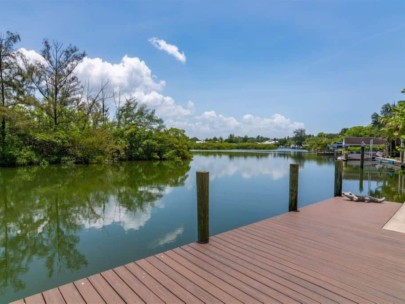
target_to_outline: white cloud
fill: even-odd
[[[268,118],[256,116],[249,114],[244,115],[242,118],[238,119],[234,117],[218,114],[214,111],[207,111],[198,116],[190,117],[186,117],[186,119],[168,120],[168,124],[175,126],[175,127],[185,129],[189,135],[203,139],[207,137],[219,136],[226,137],[231,133],[237,135],[242,136],[246,135],[251,136],[255,136],[259,135],[271,137],[283,137],[293,133],[294,130],[300,128],[304,128],[304,124],[300,122],[293,122],[288,118],[280,114],[275,114]]]
[[[18,48],[18,52],[24,56],[28,61],[28,63],[29,63],[33,64],[37,62],[42,63],[46,62],[45,61],[45,60],[40,54],[33,50],[28,50],[24,48],[20,48],[19,50]]]
[[[179,51],[178,47],[174,45],[170,44],[163,40],[155,37],[149,39],[149,42],[155,47],[160,50],[162,50],[174,57],[179,61],[183,63],[187,62],[186,61],[186,57],[184,53]]]
[[[156,114],[163,119],[168,127],[175,127],[186,130],[188,136],[196,136],[202,139],[208,137],[219,136],[226,137],[230,134],[254,136],[260,135],[270,137],[283,137],[292,134],[294,129],[304,128],[304,123],[296,122],[280,114],[275,114],[270,117],[263,117],[247,114],[239,118],[218,113],[214,111],[206,111],[202,113],[197,113],[193,102],[189,101],[184,105],[180,104],[170,96],[166,96],[162,92],[166,85],[165,80],[159,80],[152,72],[145,62],[138,58],[125,55],[119,63],[111,63],[98,58],[86,58],[77,66],[77,74],[82,83],[97,91],[108,80],[108,90],[118,92],[122,100],[133,97],[150,108],[156,110]],[[21,49],[19,51],[27,57],[30,62],[45,60],[36,51]],[[110,112],[115,112],[114,107]]]
[[[145,104],[150,108],[155,109],[158,116],[163,118],[175,116],[183,116],[190,115],[193,111],[193,104],[189,102],[185,107],[175,102],[175,100],[169,96],[166,96],[160,93],[166,85],[165,81],[158,81],[144,61],[136,57],[129,57],[125,54],[120,63],[115,64],[110,63],[99,58],[86,58],[77,66],[77,73],[80,80],[84,83],[88,83],[90,87],[98,88],[107,81],[110,88],[118,95],[118,91],[122,100],[134,97],[141,103]]]
[[[194,105],[190,100],[185,107],[177,103],[172,97],[164,95],[160,93],[166,85],[165,81],[158,81],[144,61],[136,57],[130,57],[125,55],[119,63],[111,63],[98,58],[90,58],[86,57],[77,67],[76,72],[82,83],[97,91],[104,83],[108,82],[108,89],[116,93],[116,99],[119,93],[121,100],[134,97],[140,102],[155,110],[157,115],[163,118],[169,117],[184,116],[192,114],[194,110]],[[33,50],[20,49],[19,51],[31,62],[40,61],[44,60],[40,54]]]
[[[164,118],[174,116],[183,116],[190,115],[193,110],[193,106],[189,104],[185,107],[175,102],[173,98],[169,96],[165,96],[160,93],[166,85],[165,81],[157,81],[148,67],[145,62],[136,57],[132,57],[124,56],[120,63],[114,64],[103,60],[99,58],[86,58],[77,66],[77,72],[80,79],[84,82],[88,82],[91,87],[99,87],[103,82],[108,81],[110,86],[115,92],[119,92],[121,99],[135,97],[139,102],[144,104],[150,108],[155,109],[158,116]]]
[[[118,91],[125,97],[133,96],[135,94],[141,92],[146,94],[158,90],[156,91],[162,90],[165,85],[165,81],[156,81],[153,76],[151,71],[145,62],[136,57],[128,57],[126,54],[122,59],[120,63],[116,64],[110,63],[99,58],[90,58],[86,57],[77,67],[77,73],[81,81],[90,85],[90,87],[99,87],[104,82],[108,81],[110,86],[114,91]]]
[[[117,224],[121,226],[125,231],[132,230],[138,230],[144,226],[150,219],[153,208],[152,204],[147,204],[142,210],[130,211],[127,210],[116,203],[116,199],[112,197],[106,205],[102,207],[98,207],[93,210],[99,217],[95,219],[89,220],[87,221],[83,219],[84,227],[90,229],[90,228],[99,229],[113,224]],[[159,202],[154,203],[159,205]]]
[[[236,154],[232,157],[232,161],[218,161],[218,158],[228,159],[231,156],[226,154],[218,155],[214,158],[208,158],[197,155],[193,157],[193,166],[202,170],[210,172],[210,179],[211,181],[224,178],[224,177],[239,176],[245,179],[251,179],[262,176],[268,176],[273,180],[280,180],[289,174],[289,169],[290,165],[289,160],[285,159],[280,162],[273,162],[272,159],[275,154],[262,152],[251,152],[254,153],[260,153],[261,157],[251,157],[245,158],[244,156]],[[193,176],[189,175],[186,184],[189,190],[194,189],[195,180]]]
[[[300,128],[304,128],[304,124],[300,122],[293,122],[288,118],[280,114],[276,113],[269,118],[265,118],[248,114],[243,116],[241,123],[246,131],[246,134],[250,135],[259,134],[266,134],[272,137],[277,137],[280,135],[271,135],[274,134],[290,134],[296,129]]]
[[[139,92],[135,93],[134,96],[143,103],[144,103],[149,107],[156,109],[156,114],[160,117],[166,118],[171,117],[178,117],[191,115],[194,110],[194,104],[190,101],[188,102],[186,108],[176,103],[174,99],[169,96],[165,96],[155,91],[149,93]]]
[[[152,246],[153,248],[156,247],[168,244],[174,242],[178,237],[182,235],[184,231],[184,227],[180,227],[166,234],[160,238],[156,240]]]

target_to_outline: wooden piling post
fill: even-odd
[[[335,170],[334,189],[334,196],[341,196],[342,194],[342,185],[343,167],[343,162],[340,160],[336,160],[335,163]]]
[[[299,169],[299,165],[297,164],[290,164],[290,175],[289,196],[289,212],[294,211],[298,211],[297,204],[298,206],[298,185]]]
[[[363,169],[364,167],[364,160],[365,148],[363,144],[361,147],[361,157],[360,168]]]
[[[359,185],[359,191],[362,192],[363,192],[364,188],[364,169],[362,168],[360,172]]]
[[[197,191],[197,201],[198,233],[198,243],[204,244],[209,242],[209,172],[196,171]]]

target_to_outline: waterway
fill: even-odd
[[[56,166],[25,168],[0,168],[0,304],[32,294],[120,265],[192,242],[196,241],[196,194],[195,179],[196,171],[210,171],[210,233],[213,235],[267,218],[287,212],[288,202],[289,166],[293,162],[300,165],[298,202],[301,207],[333,196],[334,174],[334,159],[308,153],[284,151],[280,152],[234,152],[195,152],[192,162],[182,164],[174,163],[133,162],[114,165],[66,166]],[[343,190],[380,197],[385,196],[389,201],[405,202],[405,176],[398,170],[368,165],[362,171],[356,163],[344,168]]]

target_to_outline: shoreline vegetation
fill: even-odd
[[[203,143],[195,143],[191,145],[192,149],[195,150],[276,150],[278,147],[278,145],[272,144],[249,143],[231,143],[211,142],[207,142]]]
[[[131,97],[122,98],[113,94],[108,88],[108,83],[101,83],[99,89],[91,88],[80,82],[75,72],[76,67],[87,55],[71,45],[65,46],[60,43],[44,40],[40,58],[36,61],[31,61],[13,47],[20,41],[20,35],[8,31],[5,35],[0,34],[0,118],[1,122],[0,137],[0,166],[20,166],[75,163],[79,164],[102,163],[131,160],[186,160],[191,158],[190,141],[184,130],[165,127],[163,120],[156,116],[155,112]],[[109,115],[109,105],[116,104],[113,115]]]
[[[316,135],[307,135],[305,129],[293,130],[293,137],[277,138],[237,136],[231,133],[227,139],[215,137],[202,140],[188,137],[184,130],[166,127],[162,119],[152,110],[132,96],[123,96],[110,88],[108,82],[100,83],[99,88],[89,88],[88,84],[80,82],[75,72],[76,67],[87,55],[74,46],[44,40],[42,49],[37,60],[27,58],[14,47],[20,40],[20,35],[8,31],[5,35],[0,34],[0,166],[25,166],[30,165],[111,163],[119,161],[146,160],[169,160],[180,161],[192,159],[191,149],[200,150],[274,150],[280,147],[302,148],[317,152],[327,151],[332,144],[342,141],[343,137],[382,137],[387,138],[386,155],[397,156],[400,152],[404,153],[405,131],[405,101],[383,105],[380,112],[371,114],[371,125],[343,128],[340,133],[325,133],[321,132]]]

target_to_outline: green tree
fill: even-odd
[[[226,140],[225,138],[225,142],[232,143],[236,143],[238,142],[235,135],[234,134],[230,134]]]
[[[189,152],[190,142],[183,130],[175,129],[176,128],[166,129],[163,123],[163,120],[156,116],[155,111],[148,109],[145,105],[141,105],[134,99],[128,99],[123,106],[118,109],[117,114],[117,128],[115,131],[116,138],[121,141],[124,151],[124,158],[130,160],[140,159],[145,160],[151,159],[158,160],[183,159],[188,159],[192,157]]]
[[[380,113],[381,117],[388,117],[392,116],[393,112],[393,110],[395,107],[395,103],[393,104],[385,103],[381,108]]]
[[[2,152],[4,148],[6,136],[6,120],[10,113],[9,107],[15,102],[15,95],[20,89],[20,84],[18,74],[19,74],[19,70],[17,62],[17,53],[14,49],[15,44],[20,41],[20,37],[18,34],[7,31],[5,37],[0,33],[0,93],[1,103],[0,107],[1,125],[1,142]]]
[[[64,48],[63,44],[56,42],[51,43],[45,39],[43,43],[43,47],[41,54],[44,60],[33,64],[28,64],[28,71],[32,82],[37,91],[42,95],[43,99],[38,105],[43,112],[51,118],[51,122],[55,128],[62,123],[68,123],[72,121],[68,114],[70,109],[75,106],[80,99],[82,88],[79,80],[75,73],[77,65],[82,61],[85,56],[85,52],[79,52],[77,47],[70,45]]]
[[[393,149],[393,146],[400,145],[401,140],[405,140],[405,101],[399,101],[398,104],[392,107],[391,115],[382,118],[381,120],[384,125],[383,130],[389,139],[391,143],[390,148]],[[403,149],[402,145],[400,149]],[[403,151],[400,152],[403,153]]]
[[[382,106],[380,110],[380,114],[379,114],[375,112],[371,115],[371,126],[375,128],[377,131],[375,135],[382,135],[383,131],[382,130],[384,127],[387,120],[391,117],[392,117],[395,106],[395,104],[391,104],[387,103]]]
[[[380,120],[381,118],[381,117],[378,113],[374,112],[371,116],[371,125],[377,128],[381,128],[382,125]]]
[[[134,99],[128,99],[116,110],[116,120],[110,120],[106,100],[112,97],[106,92],[107,82],[103,83],[99,91],[94,94],[94,87],[85,89],[75,73],[78,64],[83,60],[85,53],[79,51],[77,47],[70,45],[65,47],[60,43],[43,40],[42,59],[35,61],[31,61],[14,51],[13,47],[20,39],[19,35],[8,32],[5,37],[0,36],[0,118],[1,122],[0,139],[0,165],[31,165],[55,163],[90,163],[120,160],[181,159],[190,158],[189,150],[190,146],[189,139],[182,130],[166,129],[162,119],[156,116],[155,111],[148,108]]]
[[[132,98],[133,99],[127,99],[123,106],[119,107],[116,114],[117,124],[118,128],[126,129],[132,127],[136,127],[142,129],[148,130],[152,130],[156,129],[160,130],[164,128],[163,120],[156,116],[155,111],[149,109],[144,105],[139,104],[136,99]]]
[[[344,136],[351,137],[372,137],[376,135],[376,130],[370,125],[368,126],[356,126],[349,128],[345,131]]]
[[[306,138],[306,133],[305,129],[301,128],[293,131],[294,134],[294,138],[293,136],[296,145],[302,146]]]

